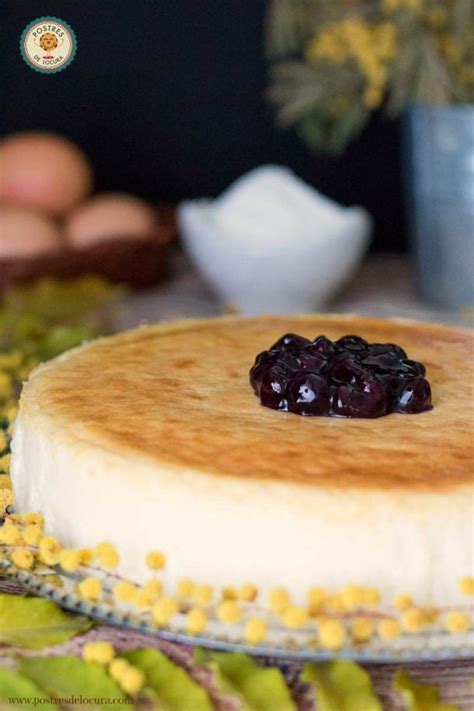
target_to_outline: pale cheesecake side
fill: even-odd
[[[333,591],[352,583],[377,588],[385,600],[401,593],[412,595],[420,602],[446,607],[459,601],[458,580],[472,573],[474,555],[473,524],[473,420],[469,381],[473,340],[469,332],[423,324],[352,317],[312,316],[304,317],[200,320],[143,328],[80,347],[36,369],[23,389],[13,442],[12,474],[17,510],[43,512],[48,530],[70,548],[111,541],[121,553],[120,573],[139,583],[146,578],[145,554],[157,547],[168,557],[164,580],[173,589],[182,577],[218,587],[252,582],[263,593],[283,584],[298,602],[314,585]],[[415,359],[425,362],[433,393],[433,410],[415,415],[392,414],[375,420],[305,417],[262,408],[249,385],[248,372],[256,355],[289,330],[313,338],[322,333],[333,339],[354,332],[370,341],[399,343]]]

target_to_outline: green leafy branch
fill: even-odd
[[[210,676],[206,684],[199,682],[190,671],[173,662],[159,650],[148,648],[126,652],[116,657],[131,665],[142,674],[143,685],[135,695],[128,696],[105,664],[88,661],[72,655],[31,656],[27,651],[51,648],[87,631],[92,623],[86,618],[65,613],[54,602],[34,597],[0,594],[0,642],[5,647],[0,659],[0,707],[28,711],[39,706],[47,711],[70,707],[67,701],[81,696],[88,699],[88,708],[100,710],[105,703],[113,703],[114,708],[158,709],[162,711],[211,711],[219,707],[219,699],[230,699],[243,711],[297,711],[297,702],[281,671],[273,666],[264,666],[247,654],[218,652],[196,648],[194,656],[194,670],[205,669]],[[317,702],[319,711],[382,711],[382,703],[375,693],[368,673],[353,661],[337,660],[318,664],[305,664],[299,677]],[[405,671],[399,670],[393,678],[393,689],[404,701],[408,711],[457,711],[456,707],[440,702],[437,689],[412,680]]]

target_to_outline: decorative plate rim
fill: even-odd
[[[9,568],[7,576],[18,581],[32,594],[51,600],[69,612],[86,615],[93,620],[119,628],[141,632],[166,641],[191,646],[198,646],[219,651],[244,652],[253,656],[285,662],[318,662],[339,659],[349,659],[357,662],[374,664],[434,662],[439,661],[460,661],[474,658],[474,631],[455,636],[441,631],[428,631],[399,638],[393,642],[374,640],[361,646],[347,645],[336,651],[307,647],[298,647],[294,640],[294,636],[311,637],[307,632],[300,635],[286,630],[285,634],[290,642],[287,647],[269,644],[259,644],[254,646],[229,638],[228,627],[223,623],[217,622],[213,625],[216,631],[212,634],[192,636],[180,630],[179,619],[184,620],[183,613],[177,614],[178,624],[164,628],[158,628],[145,619],[141,619],[139,614],[115,609],[105,602],[86,602],[71,590],[60,590],[52,584],[44,581],[41,575]]]

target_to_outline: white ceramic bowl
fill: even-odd
[[[215,219],[212,200],[200,199],[181,203],[178,209],[179,227],[185,249],[201,274],[226,305],[236,307],[242,314],[283,313],[309,312],[322,307],[356,269],[368,245],[371,229],[371,219],[366,211],[357,207],[343,209],[329,229],[319,231],[306,225],[299,227],[300,231],[283,238],[269,234],[239,234],[221,226]]]

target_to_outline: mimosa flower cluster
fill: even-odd
[[[297,3],[286,3],[274,0],[269,6],[267,26],[268,55],[272,64],[272,82],[268,96],[276,107],[278,120],[284,126],[295,126],[311,148],[331,153],[340,153],[361,131],[368,121],[372,111],[385,105],[390,115],[396,115],[409,105],[416,103],[441,104],[474,102],[474,7],[472,3],[454,0],[359,0],[343,3],[310,3],[303,8]]]
[[[45,533],[43,516],[34,512],[18,515],[7,509],[0,530],[1,565],[7,574],[23,571],[42,576],[48,573],[60,587],[65,579],[73,579],[76,597],[90,604],[131,611],[157,629],[177,629],[191,636],[205,635],[211,623],[219,622],[224,627],[236,627],[239,637],[249,645],[263,644],[272,628],[278,627],[290,631],[305,631],[312,634],[314,643],[321,648],[336,651],[347,645],[362,645],[375,637],[388,642],[403,634],[412,634],[431,629],[443,629],[450,633],[466,633],[472,626],[472,610],[468,604],[460,604],[458,609],[443,610],[418,604],[408,595],[400,594],[389,604],[382,602],[378,589],[350,584],[335,593],[315,586],[310,589],[303,604],[295,602],[286,587],[275,587],[261,600],[258,588],[250,582],[236,587],[226,586],[216,590],[208,584],[184,578],[179,581],[175,590],[167,590],[160,576],[166,566],[166,556],[160,549],[153,549],[147,553],[145,561],[151,576],[142,586],[123,578],[116,572],[120,565],[120,554],[111,542],[100,542],[93,548],[65,548],[55,537]],[[124,679],[122,688],[139,688],[138,677],[130,669],[116,665]],[[474,578],[467,577],[458,582],[460,596],[474,596]],[[89,647],[85,653],[108,659],[106,647]]]

